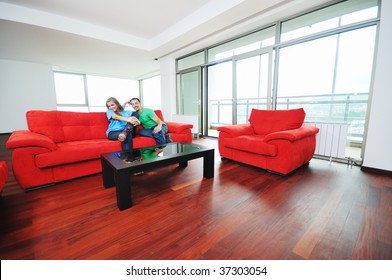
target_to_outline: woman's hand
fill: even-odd
[[[135,126],[140,124],[140,122],[136,117],[132,116],[128,118],[127,121],[128,122],[134,125],[135,125]]]

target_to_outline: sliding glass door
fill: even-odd
[[[183,72],[177,75],[177,82],[178,98],[177,102],[178,106],[177,110],[178,114],[182,116],[182,120],[190,122],[194,124],[193,133],[196,134],[202,134],[201,118],[202,114],[201,107],[201,68],[197,66],[197,68],[189,71]]]
[[[229,125],[234,123],[233,112],[233,92],[232,75],[233,77],[232,68],[232,61],[222,63],[213,65],[207,67],[207,93],[206,128],[207,126],[206,132],[207,136],[211,136],[216,137],[217,135],[216,127],[222,125]]]
[[[235,59],[222,63],[212,65],[207,67],[207,101],[208,113],[207,118],[208,136],[217,136],[216,127],[226,125],[247,123],[251,112],[252,108],[265,109],[268,107],[271,99],[271,83],[270,83],[272,72],[272,60],[270,60],[270,52],[265,54],[257,55],[240,59]]]

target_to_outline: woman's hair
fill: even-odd
[[[117,106],[118,110],[119,111],[115,113],[117,113],[120,112],[124,110],[124,108],[119,102],[116,98],[112,97],[111,97],[107,99],[106,102],[106,107],[109,109],[108,103],[110,102],[114,102]]]

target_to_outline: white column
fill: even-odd
[[[167,121],[171,121],[171,116],[176,114],[176,79],[175,62],[175,58],[164,58],[159,60],[160,66],[161,87],[162,99],[162,110],[164,117]]]

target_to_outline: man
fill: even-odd
[[[152,109],[147,108],[143,108],[141,104],[140,99],[136,98],[132,98],[129,103],[138,114],[139,116],[138,118],[143,128],[139,130],[139,135],[150,137],[155,139],[157,145],[161,146],[172,141],[170,136],[164,136],[168,131],[166,124],[161,120],[159,118]]]

